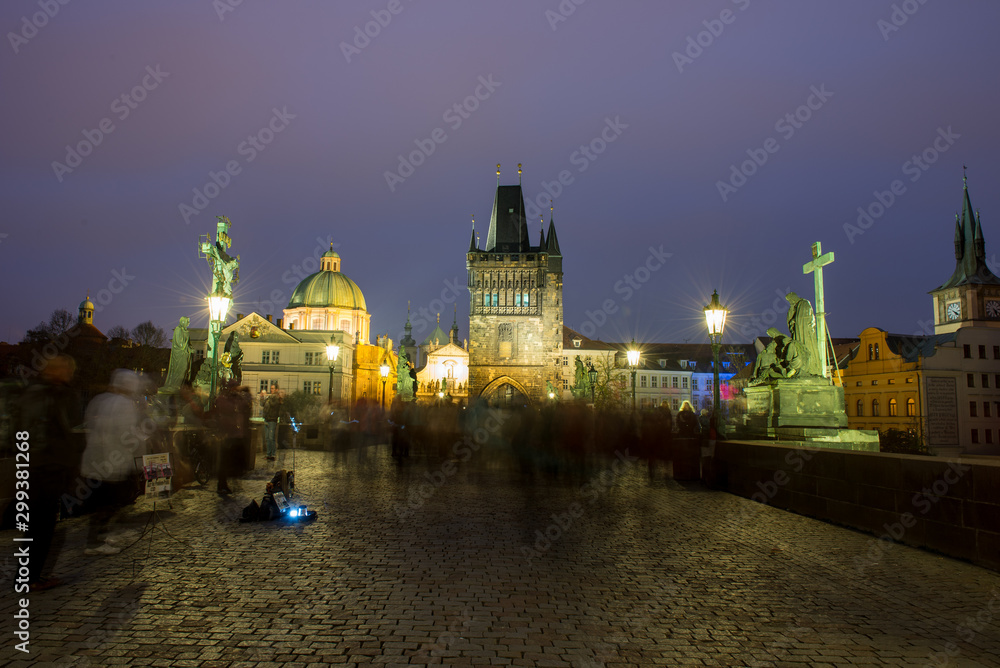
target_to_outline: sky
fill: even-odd
[[[93,321],[101,331],[151,320],[169,333],[182,315],[205,327],[210,268],[197,252],[199,237],[215,230],[215,216],[227,215],[241,266],[232,315],[254,311],[279,317],[299,279],[318,269],[317,257],[333,243],[345,273],[365,292],[374,335],[401,336],[409,302],[415,339],[426,338],[439,311],[445,330],[457,311],[461,338],[469,335],[465,261],[472,222],[485,242],[500,162],[500,183],[517,184],[520,162],[532,242],[551,207],[564,259],[564,322],[577,331],[606,341],[699,342],[708,339],[702,311],[715,289],[730,311],[724,341],[747,342],[785,320],[785,291],[814,300],[814,277],[802,273],[815,241],[836,257],[824,270],[827,322],[833,337],[854,337],[869,326],[903,334],[932,333],[931,291],[954,271],[954,215],[961,205],[964,166],[973,205],[981,210],[987,255],[996,270],[1000,241],[1000,98],[998,84],[1000,5],[993,0],[844,0],[833,2],[738,0],[464,2],[456,0],[295,1],[175,0],[171,2],[8,0],[0,5],[3,142],[0,154],[0,280],[4,286],[0,340],[15,342],[58,307],[74,312],[88,292],[99,308]]]

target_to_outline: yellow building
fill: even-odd
[[[392,340],[387,336],[380,336],[376,346],[365,343],[358,344],[355,349],[353,370],[354,382],[354,392],[352,403],[364,402],[382,405],[387,409],[391,407],[396,391],[398,356],[392,349]],[[388,366],[388,373],[384,378],[380,370],[383,365]]]
[[[889,334],[878,328],[872,327],[864,330],[843,376],[846,409],[850,428],[884,431],[890,429],[908,430],[920,428],[921,406],[921,371],[917,355],[928,342],[928,337],[907,337]]]

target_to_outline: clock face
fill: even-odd
[[[1000,319],[1000,301],[994,300],[986,300],[985,304],[985,308],[986,312],[988,318],[995,319]]]
[[[960,319],[961,315],[961,306],[959,302],[955,302],[947,304],[946,308],[946,312],[947,320],[951,321],[955,321]]]

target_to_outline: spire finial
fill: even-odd
[[[437,313],[437,323],[439,326],[440,322],[440,313]]]
[[[965,188],[966,190],[967,188],[967,166],[963,165],[963,184]]]
[[[500,163],[497,163],[497,168],[496,172],[497,178],[497,184],[499,187],[500,177]]]
[[[521,185],[522,165],[521,163],[518,163],[518,171],[519,181],[519,185]]]
[[[408,321],[411,307],[411,303],[409,299],[408,302],[407,310],[408,316]]]
[[[553,214],[554,216],[554,208],[553,201],[554,200],[550,199],[550,218]]]

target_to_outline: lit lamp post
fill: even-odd
[[[333,387],[334,367],[339,354],[339,346],[335,342],[334,336],[332,334],[330,342],[326,347],[326,354],[328,359],[330,375],[328,395],[328,403],[332,405],[333,397]]]
[[[587,372],[590,383],[590,386],[592,398],[592,404],[595,404],[595,386],[597,381],[598,373],[592,362],[589,362],[589,367]]]
[[[634,413],[636,406],[636,375],[637,369],[640,359],[640,353],[633,338],[627,353],[628,364],[631,369],[632,399],[632,410]]]
[[[209,406],[213,404],[217,389],[218,367],[218,347],[221,334],[222,325],[226,318],[231,301],[230,297],[220,291],[208,297],[210,316],[210,329],[213,340],[212,371],[212,378],[210,387]]]
[[[713,291],[712,301],[704,308],[709,335],[712,343],[713,361],[713,408],[716,430],[720,431],[721,424],[718,418],[720,414],[719,357],[720,343],[728,310],[719,303],[717,291]]]
[[[382,401],[381,406],[384,411],[385,391],[387,379],[390,370],[389,366],[384,360],[379,369],[382,380]]]

